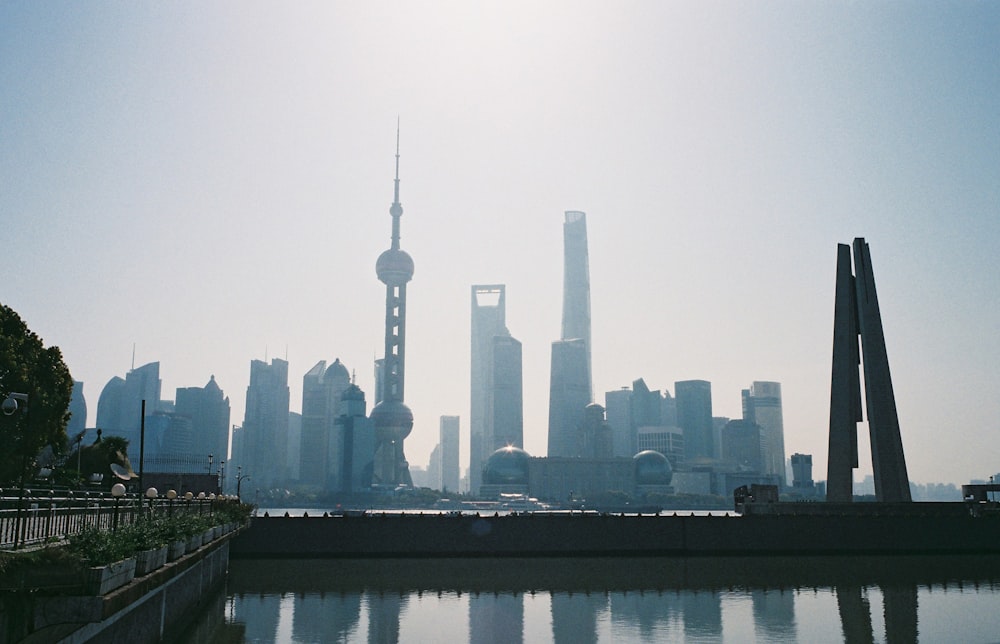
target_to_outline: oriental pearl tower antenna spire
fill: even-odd
[[[385,332],[384,357],[381,368],[382,398],[371,412],[375,435],[375,453],[372,484],[386,486],[413,485],[403,450],[403,441],[411,433],[413,422],[412,411],[403,403],[404,385],[406,307],[406,284],[413,278],[414,266],[412,258],[400,248],[400,221],[403,211],[399,198],[399,126],[397,122],[397,141],[395,161],[394,200],[389,210],[392,220],[391,247],[380,255],[376,263],[376,272],[379,280],[386,285]]]

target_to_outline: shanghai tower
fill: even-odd
[[[564,226],[564,282],[561,339],[552,344],[550,383],[548,456],[579,456],[579,434],[585,408],[592,400],[591,337],[589,263],[585,212],[566,211]]]
[[[403,450],[403,441],[411,433],[413,422],[412,412],[404,403],[405,332],[406,322],[406,285],[413,277],[414,263],[410,255],[400,248],[400,220],[403,210],[399,198],[399,131],[397,127],[397,143],[395,161],[394,200],[389,211],[392,218],[391,246],[378,257],[376,264],[377,277],[386,287],[384,359],[382,363],[381,378],[382,400],[370,411],[375,433],[375,451],[373,483],[384,486],[413,485]]]

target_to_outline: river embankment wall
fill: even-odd
[[[232,558],[497,557],[610,556],[692,556],[725,555],[745,556],[870,554],[948,554],[1000,552],[1000,517],[938,516],[686,516],[563,514],[526,514],[502,516],[387,514],[320,517],[259,517],[231,543]]]
[[[11,640],[26,643],[92,644],[109,642],[149,643],[182,641],[181,636],[225,579],[229,564],[231,535],[226,535],[105,595],[89,596],[48,595],[40,593],[17,593],[10,595],[4,606],[7,636],[14,636]],[[21,625],[10,633],[13,618]]]

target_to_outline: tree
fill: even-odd
[[[41,339],[29,329],[17,313],[8,306],[0,304],[0,401],[4,400],[12,393],[28,394],[27,404],[21,402],[18,410],[10,416],[0,414],[0,481],[17,482],[43,449],[50,444],[57,455],[66,448],[66,426],[70,415],[68,409],[72,394],[73,380],[58,347],[44,347]]]

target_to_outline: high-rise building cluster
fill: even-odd
[[[230,404],[213,375],[205,386],[177,388],[175,400],[161,400],[160,363],[153,362],[128,371],[124,379],[115,375],[104,387],[99,397],[95,430],[100,429],[103,436],[120,436],[128,441],[128,458],[137,469],[141,458],[147,471],[166,472],[208,472],[211,457],[218,464],[225,461],[229,443]],[[89,436],[90,430],[84,430],[87,441],[97,439]],[[77,431],[71,433],[71,440],[80,435]],[[80,393],[82,409],[87,409]]]
[[[506,289],[502,284],[472,286],[470,445],[469,475],[471,491],[482,493],[522,492],[557,500],[582,494],[627,490],[663,493],[680,492],[729,495],[733,486],[756,483],[785,486],[785,460],[780,383],[755,381],[742,394],[743,418],[735,420],[713,416],[711,383],[704,380],[676,381],[673,397],[669,391],[651,390],[641,377],[629,387],[605,393],[604,407],[594,402],[589,261],[586,213],[567,210],[563,226],[564,262],[561,337],[552,343],[547,456],[533,459],[522,452],[523,432],[521,378],[521,346],[507,331],[505,315]]]
[[[756,381],[742,391],[742,418],[732,419],[713,416],[711,383],[705,380],[675,381],[674,392],[650,389],[642,378],[604,396],[603,406],[594,401],[589,260],[586,213],[567,210],[563,224],[564,264],[560,338],[552,342],[546,457],[532,458],[524,451],[522,345],[507,328],[507,287],[501,283],[471,285],[471,349],[468,478],[460,472],[460,416],[440,416],[439,439],[426,470],[419,470],[419,481],[442,490],[479,492],[511,490],[549,497],[624,488],[634,491],[728,494],[735,484],[761,483],[785,486],[786,470],[780,383]],[[211,470],[226,461],[237,482],[250,477],[256,490],[294,486],[321,493],[397,488],[414,484],[403,446],[413,427],[413,415],[404,400],[406,350],[407,286],[414,274],[414,261],[400,246],[399,134],[397,130],[390,247],[376,259],[376,276],[386,289],[384,353],[375,360],[375,395],[369,415],[365,395],[340,359],[319,361],[303,375],[301,414],[290,410],[287,360],[251,360],[244,421],[230,432],[229,403],[213,376],[204,387],[179,388],[174,401],[160,400],[159,362],[132,369],[124,379],[116,376],[103,389],[98,406],[97,427],[129,440],[129,457],[136,462],[140,443],[145,440],[144,458],[148,469],[169,472]],[[796,455],[796,484],[805,486],[802,469],[809,455]],[[87,416],[81,392],[74,396],[75,414]]]
[[[243,425],[230,428],[230,404],[213,377],[205,387],[177,389],[176,402],[160,400],[159,362],[132,369],[124,379],[116,376],[103,389],[98,406],[97,425],[105,435],[118,435],[128,440],[128,457],[133,464],[142,460],[150,472],[218,473],[223,490],[248,478],[256,490],[296,486],[315,493],[349,492],[413,484],[402,445],[413,424],[413,416],[404,401],[406,286],[413,274],[413,260],[400,246],[400,219],[403,211],[400,199],[398,131],[393,201],[389,211],[392,218],[391,245],[376,261],[376,275],[386,288],[385,354],[376,361],[376,401],[369,417],[365,396],[338,358],[328,365],[323,359],[304,375],[301,413],[290,412],[287,360],[251,360]],[[458,418],[441,422],[441,479],[458,488]],[[75,389],[73,412],[82,420],[87,417],[81,382]],[[81,442],[87,430],[78,431]]]

